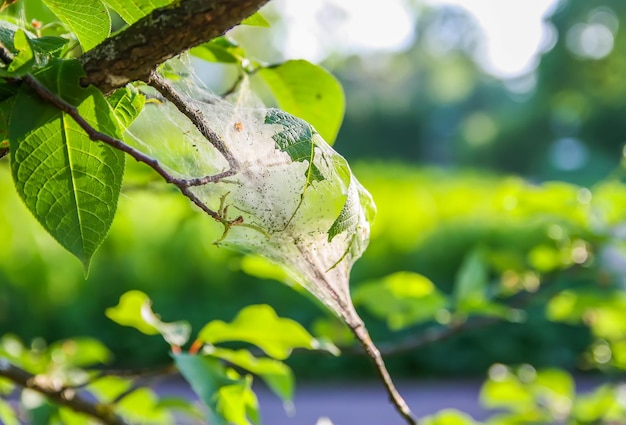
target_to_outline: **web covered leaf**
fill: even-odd
[[[314,129],[305,121],[277,109],[270,109],[267,114],[265,120],[265,124],[279,124],[284,128],[271,137],[276,141],[277,148],[288,154],[293,161],[301,162],[308,161],[309,166],[307,170],[307,183],[313,181],[322,181],[323,177],[314,162],[315,150],[315,145],[313,140]]]
[[[225,223],[237,220],[237,225],[227,226],[219,243],[247,253],[257,254],[279,265],[292,280],[301,285],[339,316],[352,324],[361,323],[351,303],[348,284],[351,267],[366,248],[369,238],[369,228],[374,210],[371,198],[352,173],[346,160],[333,150],[308,122],[277,109],[267,108],[255,98],[245,79],[237,92],[225,101],[208,92],[192,82],[182,80],[176,83],[180,91],[186,93],[186,101],[200,112],[208,124],[223,141],[239,164],[233,175],[213,183],[190,188],[206,206],[219,213]],[[185,178],[195,178],[225,172],[230,166],[218,150],[197,132],[194,126],[168,102],[161,104],[150,104],[130,130],[135,136],[132,142],[138,148],[151,153],[175,175]],[[163,142],[158,146],[142,142],[145,133],[162,134]]]

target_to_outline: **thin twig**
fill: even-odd
[[[383,356],[392,356],[412,351],[421,349],[427,346],[444,340],[468,330],[486,327],[499,323],[504,322],[504,319],[497,317],[480,317],[457,324],[452,326],[429,329],[418,338],[411,338],[398,343],[392,343],[380,345],[380,351]]]
[[[31,75],[28,74],[18,79],[28,86],[43,100],[53,105],[73,118],[78,125],[84,130],[91,140],[102,142],[129,155],[139,162],[146,164],[159,174],[165,181],[178,187],[181,192],[203,211],[213,218],[226,226],[241,224],[241,216],[229,221],[224,217],[211,209],[198,198],[190,188],[196,186],[219,181],[234,174],[233,169],[213,175],[190,179],[181,179],[172,175],[156,160],[120,140],[98,131],[91,126],[80,114],[76,108],[50,91]],[[3,50],[7,51],[0,46],[0,57]]]
[[[224,218],[204,204],[190,189],[189,187],[215,182],[232,175],[232,172],[228,171],[214,175],[195,179],[181,179],[173,176],[155,159],[132,147],[120,140],[98,131],[91,126],[78,112],[77,108],[60,98],[50,91],[31,75],[25,75],[21,79],[26,84],[43,100],[50,103],[73,118],[76,123],[87,133],[91,140],[100,141],[112,147],[128,154],[136,160],[149,166],[161,176],[165,181],[178,187],[182,193],[201,209],[206,213],[218,221],[224,222]]]
[[[155,88],[162,95],[176,106],[176,108],[190,120],[198,130],[224,157],[231,168],[223,173],[231,175],[236,173],[240,165],[238,160],[234,156],[220,136],[208,126],[206,120],[201,111],[194,107],[178,93],[173,86],[156,72],[152,72],[147,82],[151,86]]]
[[[26,388],[33,390],[45,396],[54,403],[67,407],[73,410],[87,415],[98,420],[107,425],[128,425],[126,421],[115,413],[112,406],[95,402],[84,398],[74,390],[64,388],[59,390],[41,383],[37,376],[9,363],[5,358],[0,358],[0,376],[6,378],[20,386]]]
[[[417,425],[418,421],[414,416],[407,404],[397,390],[385,365],[382,355],[371,339],[367,330],[364,325],[361,323],[355,326],[349,325],[350,328],[363,347],[367,354],[374,364],[381,380],[385,386],[391,402],[395,407],[398,412],[406,421],[409,425]]]

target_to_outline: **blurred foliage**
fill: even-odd
[[[319,348],[321,344],[296,322],[285,318],[279,318],[269,305],[247,306],[230,324],[219,321],[211,321],[205,325],[187,351],[181,351],[189,340],[191,328],[174,340],[172,327],[180,328],[180,322],[164,323],[150,310],[151,300],[145,293],[134,290],[123,294],[118,305],[107,312],[114,321],[145,333],[159,334],[170,344],[172,357],[178,370],[207,408],[204,415],[193,400],[161,398],[150,385],[150,374],[153,378],[173,372],[172,368],[132,373],[117,373],[87,368],[107,363],[110,359],[110,351],[97,340],[86,338],[73,338],[48,345],[40,337],[29,347],[13,334],[4,334],[0,340],[0,367],[5,368],[9,363],[32,375],[31,379],[41,388],[60,394],[71,391],[71,398],[88,396],[97,401],[96,409],[105,410],[115,406],[115,411],[131,423],[170,424],[179,423],[182,414],[197,421],[205,417],[211,423],[245,425],[259,422],[259,408],[256,396],[251,387],[254,374],[264,380],[271,390],[286,403],[293,400],[294,374],[283,362],[295,348]],[[88,425],[94,423],[88,416],[71,410],[66,406],[55,405],[30,389],[23,389],[0,377],[0,419],[7,424],[19,423],[18,416],[34,424],[55,424]],[[261,348],[270,357],[257,357],[247,349],[234,350],[215,345],[224,341],[238,341]],[[3,399],[18,400],[15,408]],[[276,326],[283,330],[278,336],[274,331]]]
[[[621,289],[620,262],[624,254],[619,235],[625,212],[620,207],[626,200],[626,189],[618,182],[605,182],[588,189],[565,183],[530,184],[519,178],[432,169],[426,170],[385,163],[363,163],[356,166],[356,172],[378,201],[378,216],[372,231],[372,244],[353,272],[354,301],[372,324],[375,339],[398,342],[431,329],[461,324],[473,316],[492,316],[498,321],[491,327],[466,331],[454,338],[390,359],[392,367],[406,374],[441,373],[481,373],[493,362],[512,363],[529,362],[538,366],[583,367],[586,348],[596,336],[594,328],[561,310],[553,311],[568,294],[584,290],[599,298]],[[282,316],[290,317],[331,339],[350,341],[340,325],[301,292],[276,282],[251,276],[273,277],[272,268],[213,245],[221,229],[188,207],[175,192],[144,191],[128,184],[121,201],[120,212],[86,283],[78,265],[49,239],[26,212],[5,178],[0,192],[1,204],[12,213],[3,215],[0,224],[8,249],[2,258],[0,296],[3,303],[0,332],[14,332],[27,341],[39,336],[51,341],[81,334],[99,339],[115,353],[117,365],[131,366],[166,361],[161,345],[151,338],[114,326],[103,314],[124,292],[135,288],[148,294],[166,322],[183,316],[195,330],[209,319],[230,319],[246,304],[271,303]],[[301,376],[320,376],[321,371],[358,376],[370,366],[350,358],[332,359],[297,353],[289,362]],[[134,164],[129,174],[138,182],[151,188],[149,172]],[[451,363],[444,353],[463,349],[463,358]],[[555,294],[547,313],[544,304]],[[3,164],[0,173],[9,173]]]
[[[546,19],[543,49],[536,68],[517,78],[502,80],[485,74],[481,68],[481,30],[479,24],[457,6],[421,7],[417,15],[416,36],[412,46],[404,52],[352,57],[336,63],[335,71],[343,81],[347,95],[347,115],[338,139],[338,147],[351,160],[358,158],[388,158],[430,164],[469,166],[519,174],[540,180],[556,179],[588,185],[606,176],[620,162],[625,131],[623,113],[626,106],[626,83],[624,78],[626,34],[620,30],[621,19],[626,15],[626,5],[618,0],[598,1],[571,0],[559,1],[553,14]]]
[[[569,372],[596,371],[619,376],[626,368],[626,187],[621,183],[626,111],[625,34],[620,25],[626,15],[626,4],[618,0],[593,1],[562,0],[546,24],[551,31],[536,69],[516,80],[502,81],[485,74],[476,61],[480,35],[479,26],[457,7],[420,8],[415,42],[406,52],[335,60],[333,64],[346,90],[346,118],[337,140],[337,148],[356,164],[355,172],[379,206],[370,247],[353,271],[353,297],[375,340],[403,349],[387,360],[394,375],[488,375],[480,396],[485,407],[499,409],[488,424],[587,424],[622,423],[626,414],[622,386],[607,384],[582,394]],[[2,353],[30,370],[68,370],[86,365],[74,348],[79,347],[90,362],[108,362],[125,367],[168,362],[162,341],[110,322],[102,312],[115,305],[122,294],[132,289],[144,292],[119,317],[148,334],[163,333],[163,326],[182,317],[197,331],[209,320],[222,326],[248,304],[271,304],[280,316],[294,319],[319,337],[348,347],[353,341],[344,327],[301,291],[275,282],[286,277],[256,257],[242,256],[212,245],[222,229],[192,209],[176,191],[154,184],[152,172],[132,163],[111,233],[96,256],[87,282],[79,265],[37,226],[12,189],[7,161],[0,161],[0,233],[3,242],[0,260],[0,335],[4,334]],[[371,377],[367,361],[346,356],[337,359],[296,352],[287,362],[299,377]],[[246,378],[221,369],[215,362],[181,357],[175,361],[191,377],[198,374],[215,385],[232,384],[228,394],[240,398],[239,414],[255,407]],[[240,350],[214,347],[213,355],[255,373],[256,367],[278,370],[286,380],[272,384],[284,399],[292,392],[289,372],[275,363],[260,365]],[[477,424],[462,412],[446,410],[423,420],[425,424]],[[137,307],[149,297],[163,318],[136,326]],[[238,47],[213,44],[197,54],[227,55],[237,63]],[[150,394],[137,393],[137,403],[153,408]],[[125,392],[126,384],[113,380],[101,389],[104,395],[116,384]],[[0,420],[5,420],[6,406],[0,401]],[[12,390],[0,380],[0,394]]]

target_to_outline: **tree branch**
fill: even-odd
[[[33,390],[45,396],[51,401],[59,405],[65,406],[77,412],[83,413],[102,422],[107,425],[128,425],[126,421],[115,413],[111,406],[91,401],[82,397],[74,390],[65,388],[60,390],[41,382],[36,376],[26,371],[11,364],[5,358],[0,358],[0,376],[6,378],[20,386],[26,388]]]
[[[384,363],[381,353],[371,339],[365,326],[362,323],[355,326],[348,325],[361,344],[367,355],[372,360],[381,380],[385,387],[389,396],[390,402],[393,404],[397,411],[405,420],[410,425],[418,425],[418,421],[414,416],[404,399],[398,392]]]
[[[51,104],[60,110],[70,115],[92,140],[102,142],[129,155],[139,162],[146,164],[159,174],[166,182],[175,185],[189,199],[203,211],[216,220],[224,225],[226,230],[233,225],[241,224],[242,218],[238,217],[230,221],[219,212],[214,211],[198,198],[190,188],[196,186],[218,181],[234,174],[233,169],[214,175],[195,179],[180,179],[171,174],[156,160],[120,140],[96,130],[81,116],[76,107],[62,99],[48,89],[29,73],[13,80],[22,82],[28,86],[43,100]],[[7,64],[11,62],[12,56],[8,50],[0,45],[0,60]]]
[[[484,328],[504,321],[504,319],[497,317],[481,317],[471,320],[467,320],[461,323],[452,326],[429,329],[417,338],[410,338],[404,341],[397,343],[391,343],[380,346],[380,352],[384,357],[397,355],[421,349],[427,346],[444,340],[469,330]]]
[[[186,116],[206,139],[222,154],[227,161],[230,167],[225,173],[235,174],[240,165],[238,160],[234,157],[225,143],[219,135],[209,127],[202,113],[188,102],[176,91],[172,85],[160,76],[157,72],[153,71],[147,81],[147,83],[159,91],[162,96],[174,104],[178,110]]]
[[[79,58],[87,75],[83,81],[84,85],[93,84],[106,94],[133,81],[146,81],[158,65],[190,48],[223,34],[262,7],[269,0],[180,0],[177,6],[168,6],[154,11],[115,36],[109,38]]]

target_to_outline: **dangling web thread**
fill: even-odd
[[[232,176],[191,188],[194,194],[209,208],[217,213],[224,226],[224,234],[217,243],[262,256],[281,266],[290,276],[347,323],[374,361],[394,403],[409,423],[415,423],[407,406],[395,390],[378,351],[372,342],[351,301],[349,290],[349,275],[353,264],[361,256],[369,241],[370,223],[375,213],[374,201],[352,173],[346,160],[331,148],[310,124],[280,110],[266,107],[253,95],[245,77],[235,92],[224,99],[211,93],[194,79],[177,81],[174,86],[184,102],[201,116],[206,125],[217,135],[228,151],[226,155],[198,131],[195,125],[170,102],[149,103],[129,131],[129,143],[155,158],[176,177],[188,179],[217,175],[233,168]],[[236,161],[227,161],[230,154]],[[151,143],[143,143],[144,136]]]

